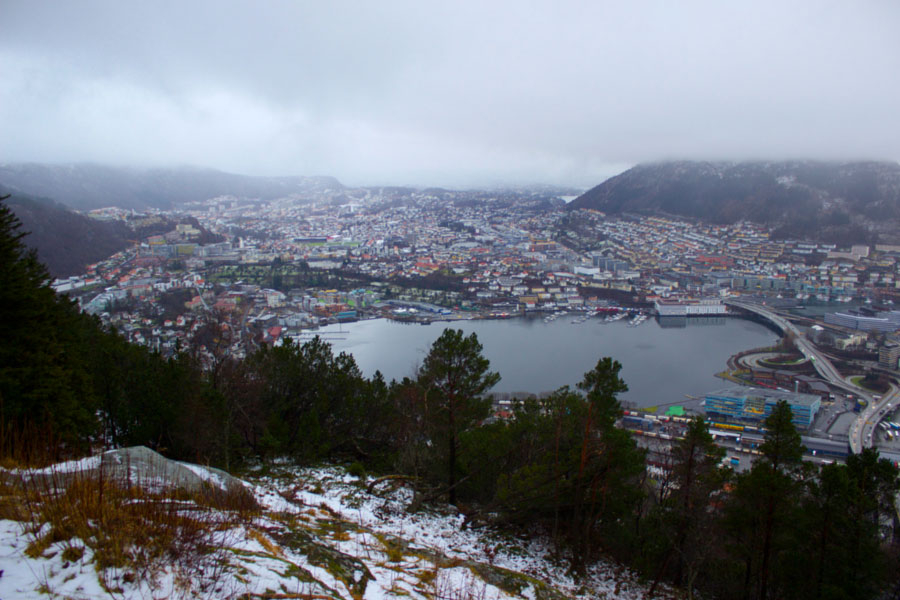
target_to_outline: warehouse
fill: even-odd
[[[711,419],[742,423],[759,423],[769,416],[779,401],[786,401],[793,411],[792,421],[799,430],[808,430],[821,406],[821,399],[818,395],[795,393],[784,390],[735,386],[706,395],[704,405],[707,415]]]

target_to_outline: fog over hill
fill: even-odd
[[[87,210],[111,206],[138,209],[152,208],[169,209],[186,202],[204,200],[223,195],[254,198],[269,199],[330,189],[338,190],[344,187],[333,177],[276,177],[248,176],[192,167],[143,169],[119,167],[84,163],[80,164],[57,165],[29,163],[0,165],[0,183],[12,189],[33,195],[48,197],[76,210]]]
[[[456,190],[394,186],[365,188],[348,188],[331,176],[310,177],[296,176],[273,177],[248,176],[201,168],[142,169],[85,163],[65,165],[29,163],[0,165],[0,195],[9,195],[8,204],[22,222],[27,246],[37,249],[40,258],[54,277],[63,277],[83,272],[85,266],[109,256],[148,235],[166,233],[176,224],[168,219],[156,230],[134,230],[122,222],[102,222],[76,212],[112,206],[139,211],[147,209],[177,209],[186,203],[224,196],[265,201],[291,197],[300,201],[327,198],[337,206],[373,194],[399,204],[416,203],[416,196],[423,195],[458,206],[490,200],[498,204],[535,203],[548,211],[562,202],[558,196],[577,194],[574,189],[545,185],[518,186],[461,192]],[[213,238],[194,220],[193,225],[203,231],[200,242],[209,242]]]
[[[569,204],[569,209],[588,208],[612,214],[630,213],[671,215],[725,224],[746,220],[774,227],[776,237],[813,239],[841,244],[900,241],[900,164],[888,162],[826,162],[804,161],[766,162],[697,162],[681,161],[639,165],[594,187]]]

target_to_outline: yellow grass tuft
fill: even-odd
[[[249,531],[249,537],[256,541],[270,554],[283,559],[284,554],[281,548],[276,545],[266,536],[254,528]]]

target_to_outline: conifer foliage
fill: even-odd
[[[95,399],[90,392],[90,374],[83,354],[77,351],[89,342],[91,326],[70,301],[57,296],[49,285],[49,273],[38,260],[35,251],[27,249],[22,240],[25,235],[18,220],[4,203],[0,203],[0,337],[0,418],[9,425],[28,423],[48,426],[72,444],[93,430]]]
[[[434,343],[424,362],[418,378],[419,384],[424,391],[425,413],[432,442],[446,448],[445,461],[446,466],[448,499],[451,504],[457,504],[457,488],[459,439],[462,432],[490,415],[490,401],[482,395],[499,381],[500,375],[489,371],[489,361],[482,355],[482,347],[475,333],[465,336],[462,330],[455,330],[447,328]]]

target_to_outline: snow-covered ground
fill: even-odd
[[[537,540],[520,540],[488,530],[463,528],[463,518],[450,507],[406,512],[413,493],[397,481],[382,482],[370,494],[364,481],[337,468],[304,469],[281,466],[248,477],[248,485],[264,510],[244,520],[212,518],[208,529],[214,550],[205,555],[163,562],[139,572],[124,567],[97,569],[91,549],[72,553],[73,541],[53,543],[36,557],[26,555],[26,549],[36,536],[22,522],[0,519],[0,600],[31,599],[38,596],[79,599],[110,598],[160,599],[167,598],[336,598],[372,600],[401,596],[414,599],[473,600],[592,598],[625,599],[647,598],[647,589],[624,569],[611,565],[596,566],[585,580],[575,581],[563,566],[552,562],[548,546]],[[663,590],[659,597],[675,597],[671,590]]]

